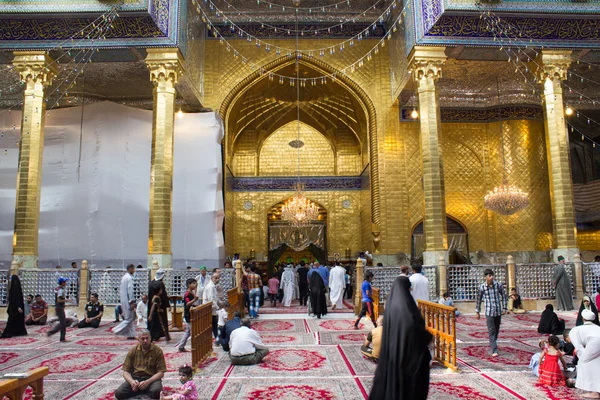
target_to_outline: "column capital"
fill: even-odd
[[[567,79],[567,75],[568,69],[572,61],[571,56],[572,51],[556,50],[542,50],[538,56],[536,62],[539,67],[538,70],[539,77],[542,83],[547,79],[563,81]]]
[[[154,82],[161,80],[171,80],[173,84],[176,84],[179,78],[184,72],[184,59],[178,48],[149,48],[147,51],[147,56],[145,60],[146,64],[150,71],[150,80]]]
[[[26,82],[33,81],[46,86],[52,84],[52,78],[59,72],[56,65],[51,57],[43,51],[13,51],[14,58],[12,63],[17,71],[19,72],[21,81]]]
[[[447,58],[445,54],[445,47],[437,47],[415,46],[409,56],[409,67],[414,79],[418,81],[418,80],[429,77],[436,79],[441,77],[442,67]]]

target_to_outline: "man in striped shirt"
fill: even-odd
[[[498,357],[498,351],[497,340],[501,322],[501,316],[507,312],[507,296],[504,287],[498,282],[494,280],[494,273],[490,268],[484,271],[486,282],[479,286],[476,302],[476,318],[480,320],[480,312],[482,299],[485,303],[485,313],[490,344],[492,353],[492,357]]]
[[[256,268],[253,264],[251,267],[251,272],[247,276],[248,285],[249,293],[249,313],[251,319],[258,318],[258,314],[260,306],[261,293],[262,289],[262,281],[260,277],[256,272]]]

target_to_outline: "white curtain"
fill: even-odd
[[[42,268],[59,264],[65,267],[72,261],[87,259],[98,267],[109,265],[119,267],[131,262],[146,265],[148,236],[149,193],[152,126],[152,112],[107,102],[85,106],[82,119],[81,107],[50,111],[46,119],[41,196],[39,238],[39,263]],[[221,186],[221,151],[222,123],[214,113],[185,114],[175,122],[172,243],[174,266],[197,265],[218,266],[224,255],[222,232],[223,208]],[[14,221],[15,189],[19,147],[14,144],[18,138],[20,112],[12,112],[10,116],[6,113],[0,121],[6,130],[16,123],[15,133],[0,138],[0,152],[9,147],[7,155],[2,158],[0,164],[0,260],[10,265]]]

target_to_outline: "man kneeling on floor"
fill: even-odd
[[[153,399],[159,399],[163,387],[161,380],[166,370],[167,372],[165,358],[162,349],[151,342],[150,333],[148,330],[143,330],[138,337],[139,342],[136,346],[129,350],[122,368],[125,381],[115,392],[115,398],[119,400],[126,399],[143,394],[148,396]]]
[[[258,332],[254,330],[250,329],[250,321],[247,317],[241,320],[241,327],[236,329],[231,333],[230,340],[230,357],[232,365],[251,365],[260,363],[269,352],[268,348],[263,344]]]
[[[101,321],[103,315],[104,307],[98,300],[98,294],[93,292],[90,296],[90,302],[86,305],[85,310],[85,318],[78,323],[78,328],[86,328],[90,327],[94,328],[98,328]]]
[[[372,330],[368,335],[361,347],[362,354],[371,360],[377,363],[380,353],[380,349],[383,332],[383,325],[384,317],[380,315],[377,320],[377,327]],[[370,346],[372,343],[372,349]]]

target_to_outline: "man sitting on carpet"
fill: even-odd
[[[509,296],[508,301],[507,307],[509,312],[511,312],[515,314],[521,314],[526,313],[526,311],[523,306],[522,302],[521,297],[517,292],[515,288],[512,288]]]
[[[94,328],[98,328],[103,314],[104,308],[103,304],[98,301],[98,294],[93,292],[90,296],[90,302],[86,305],[85,310],[85,318],[79,322],[78,327],[81,328],[86,328],[90,327]]]
[[[241,314],[239,311],[235,311],[233,315],[233,319],[226,322],[224,328],[220,331],[220,335],[219,340],[222,347],[223,351],[228,352],[230,351],[230,345],[229,347],[230,342],[231,334],[234,330],[238,329],[241,325]]]
[[[380,349],[383,332],[383,325],[384,317],[380,315],[377,320],[377,327],[372,330],[368,335],[361,348],[361,353],[372,361],[377,362],[380,353]],[[371,343],[374,347],[370,348]]]
[[[163,387],[161,380],[167,370],[165,359],[162,349],[151,342],[150,331],[144,330],[138,336],[139,344],[129,350],[122,368],[125,381],[114,393],[116,399],[121,400],[137,396],[144,393],[153,399],[159,399]]]
[[[35,298],[35,302],[30,305],[30,313],[26,316],[25,323],[27,325],[45,325],[47,321],[48,310],[48,306],[46,302],[42,298],[40,294],[36,294]]]
[[[230,357],[232,365],[252,365],[260,363],[262,360],[269,352],[268,348],[263,344],[259,334],[257,331],[250,329],[250,321],[247,317],[241,320],[241,327],[233,331],[230,336]]]

